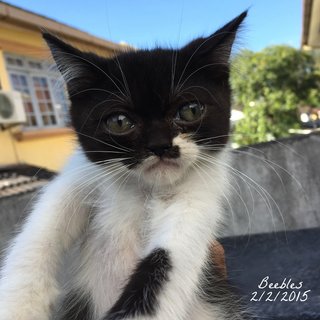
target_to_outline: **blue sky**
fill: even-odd
[[[117,42],[124,41],[139,48],[151,47],[155,44],[176,46],[181,45],[199,35],[207,35],[246,9],[250,8],[245,27],[242,32],[240,46],[254,50],[260,50],[268,45],[279,44],[288,44],[296,47],[300,46],[302,27],[302,0],[170,0],[93,0],[89,1],[79,0],[9,0],[10,3],[68,24],[97,36]]]

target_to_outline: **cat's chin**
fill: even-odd
[[[178,171],[181,166],[178,161],[170,159],[160,159],[155,161],[154,162],[154,163],[149,165],[145,170],[146,173],[151,173],[155,171],[164,171],[172,169],[177,169]]]
[[[139,177],[143,180],[146,185],[151,186],[156,186],[160,187],[165,186],[172,185],[176,183],[181,180],[185,173],[186,169],[184,165],[182,164],[181,159],[163,159],[155,158],[150,160],[143,163],[139,170]]]

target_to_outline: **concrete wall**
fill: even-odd
[[[235,235],[307,228],[320,226],[320,134],[313,134],[294,137],[277,141],[259,144],[233,151],[233,166],[238,171],[233,171],[232,191],[233,195],[226,206],[229,217],[223,235]]]
[[[0,252],[1,254],[6,247],[8,242],[14,235],[19,229],[24,220],[26,215],[29,210],[35,195],[35,193],[30,192],[22,195],[9,197],[0,199]]]

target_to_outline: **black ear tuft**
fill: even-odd
[[[228,63],[232,47],[237,33],[248,12],[244,10],[244,12],[226,24],[211,35],[209,37],[196,39],[183,48],[182,50],[189,50],[195,57],[199,59],[203,58],[213,60],[213,59],[218,62],[227,64]]]
[[[67,85],[68,91],[73,93],[84,89],[88,87],[92,81],[96,70],[95,71],[96,62],[91,61],[95,55],[83,52],[58,38],[50,33],[45,32],[42,35],[47,44],[51,51],[54,60]]]
[[[229,22],[221,28],[214,33],[210,38],[212,37],[218,47],[221,42],[224,45],[227,50],[226,54],[227,52],[230,56],[231,49],[235,39],[237,33],[247,15],[248,11],[245,11]]]
[[[46,32],[45,31],[42,35],[44,40],[46,41],[49,47],[50,48],[54,58],[56,57],[56,55],[62,52],[69,52],[75,54],[80,54],[80,51],[77,49],[66,43],[57,37],[50,33]]]
[[[225,33],[230,32],[228,33],[233,33],[235,34],[246,17],[248,13],[248,11],[244,11],[238,16],[226,24],[221,28],[214,33],[214,34],[218,34],[223,32]]]

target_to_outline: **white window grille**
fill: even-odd
[[[32,129],[50,127],[63,127],[69,125],[69,102],[65,88],[57,83],[60,76],[56,68],[50,68],[50,65],[44,61],[10,54],[5,54],[6,65],[10,77],[11,85],[14,90],[20,91],[23,95],[23,100],[27,118],[26,129]]]

